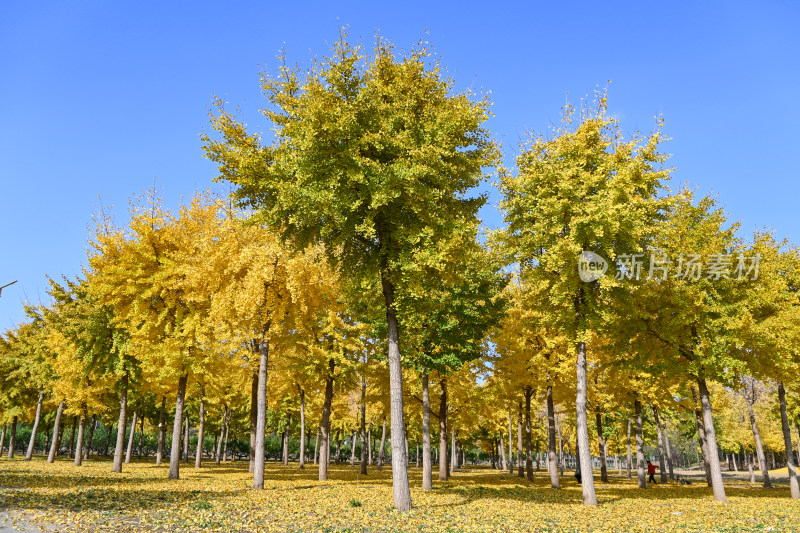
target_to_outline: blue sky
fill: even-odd
[[[348,25],[351,39],[371,43],[376,30],[403,49],[428,39],[459,86],[491,91],[495,116],[490,123],[510,162],[527,130],[544,132],[558,119],[567,95],[575,103],[609,81],[610,111],[621,119],[624,131],[651,130],[657,114],[663,115],[676,183],[687,182],[715,195],[747,232],[763,225],[795,240],[800,233],[796,204],[800,193],[797,158],[800,141],[800,5],[795,2],[466,2],[324,3],[281,2],[79,2],[6,2],[0,21],[0,97],[3,105],[0,123],[0,285],[19,279],[0,296],[0,331],[22,320],[21,300],[46,300],[46,276],[77,275],[86,256],[87,227],[101,200],[123,221],[130,196],[157,183],[171,207],[197,189],[207,188],[217,171],[202,155],[200,135],[207,126],[208,106],[214,94],[242,107],[242,117],[254,127],[267,127],[258,111],[263,104],[258,82],[261,69],[274,69],[276,53],[285,46],[291,61],[303,63],[328,51],[342,25]],[[493,228],[502,223],[495,207],[488,206],[482,216]]]

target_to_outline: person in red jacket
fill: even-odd
[[[654,476],[656,472],[656,469],[661,467],[653,465],[648,459],[647,464],[648,471],[649,477],[648,482],[653,482],[651,483],[657,484],[657,483]]]

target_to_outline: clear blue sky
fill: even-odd
[[[375,30],[405,49],[422,39],[430,40],[459,86],[491,90],[495,115],[490,125],[510,160],[527,130],[544,131],[557,120],[567,92],[574,103],[609,81],[610,107],[627,131],[652,129],[655,114],[664,115],[676,180],[715,194],[747,231],[763,226],[774,228],[780,236],[800,236],[797,206],[800,189],[797,159],[800,148],[800,12],[797,2],[457,2],[334,3],[274,2],[78,2],[5,2],[0,15],[0,199],[0,285],[19,278],[19,283],[4,290],[0,302],[0,331],[22,320],[21,299],[46,299],[46,276],[77,275],[86,256],[87,227],[101,197],[123,222],[129,196],[158,183],[170,205],[210,185],[216,167],[202,157],[200,134],[207,125],[208,106],[214,93],[242,107],[244,117],[252,126],[265,126],[260,115],[259,71],[275,67],[275,54],[285,45],[291,60],[301,62],[326,53],[341,25],[348,25],[351,38],[371,42]],[[501,224],[496,209],[489,206],[482,215],[490,227]]]

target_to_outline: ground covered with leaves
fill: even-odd
[[[699,482],[687,487],[673,483],[641,490],[630,480],[613,477],[610,483],[597,483],[599,508],[583,507],[580,488],[572,477],[562,477],[563,490],[551,490],[546,473],[537,473],[534,484],[488,468],[468,467],[455,473],[450,482],[435,482],[433,491],[411,490],[415,508],[406,514],[392,509],[391,472],[387,467],[381,473],[371,467],[369,476],[357,476],[357,467],[331,466],[331,480],[319,483],[314,465],[300,471],[296,466],[268,464],[264,491],[253,491],[246,463],[211,464],[200,469],[182,465],[180,481],[167,480],[168,467],[143,462],[126,465],[123,474],[112,474],[109,460],[89,460],[80,468],[63,459],[48,465],[41,458],[28,463],[18,460],[1,459],[0,464],[0,513],[9,527],[14,522],[40,525],[51,531],[310,531],[341,532],[396,531],[401,532],[436,531],[450,532],[523,531],[800,531],[800,505],[790,500],[786,484],[769,490],[742,480],[726,483],[729,505],[714,503],[710,489]],[[422,469],[411,468],[412,484],[418,488]]]

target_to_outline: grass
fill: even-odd
[[[676,483],[640,490],[628,479],[614,478],[608,484],[597,482],[599,508],[583,507],[580,487],[570,475],[562,477],[563,490],[551,490],[545,472],[537,473],[534,483],[486,468],[465,468],[446,482],[435,480],[432,492],[419,490],[421,469],[411,468],[413,511],[401,514],[392,508],[391,469],[378,472],[374,469],[356,485],[357,468],[341,465],[331,467],[329,482],[319,482],[314,464],[301,471],[294,465],[267,464],[265,490],[253,491],[246,463],[210,464],[200,469],[181,464],[181,480],[167,480],[168,467],[142,461],[126,465],[123,474],[112,474],[110,461],[91,459],[80,468],[63,459],[49,466],[40,457],[31,462],[0,459],[0,509],[8,520],[29,520],[58,531],[329,531],[333,532],[398,531],[410,532],[429,531],[472,532],[513,531],[800,531],[800,505],[790,499],[786,484],[770,490],[740,480],[725,484],[730,504],[716,504],[704,482],[685,487]]]

